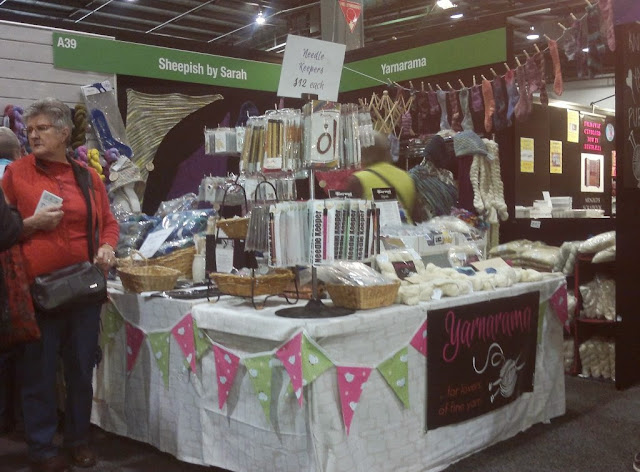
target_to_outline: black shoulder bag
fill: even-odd
[[[102,304],[107,298],[106,278],[102,270],[92,263],[94,256],[94,239],[90,236],[93,232],[93,208],[90,197],[91,177],[88,171],[71,161],[72,168],[77,182],[81,189],[86,202],[88,214],[87,225],[89,260],[79,263],[36,277],[31,289],[34,306],[38,312],[46,314],[63,314],[64,311],[77,306],[88,304]],[[99,234],[98,221],[96,217],[95,248],[99,242]]]

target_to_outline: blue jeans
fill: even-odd
[[[24,345],[20,367],[22,378],[22,396],[25,433],[30,459],[36,461],[43,460],[58,454],[58,450],[53,441],[58,424],[56,378],[59,356],[62,357],[66,390],[65,411],[64,445],[70,447],[88,443],[93,392],[92,381],[93,370],[95,363],[98,339],[100,312],[100,306],[93,305],[76,308],[69,312],[54,316],[35,313],[41,332],[41,341]]]

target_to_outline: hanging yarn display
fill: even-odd
[[[87,116],[87,109],[85,105],[81,104],[76,104],[73,111],[73,122],[74,126],[71,135],[71,145],[72,149],[76,149],[86,143],[86,134],[88,125]]]
[[[102,166],[100,162],[100,155],[98,149],[89,149],[87,153],[88,162],[89,166],[95,169],[99,175],[102,180],[105,181],[105,177]]]
[[[504,197],[504,186],[501,177],[499,154],[499,148],[497,142],[487,139],[483,139],[488,152],[487,156],[480,154],[475,154],[473,160],[470,171],[470,178],[473,190],[473,203],[475,208],[479,215],[483,216],[488,223],[497,223],[499,219],[503,221],[508,220],[508,215],[507,206]]]
[[[3,126],[11,129],[18,138],[21,147],[26,148],[28,142],[26,134],[26,128],[23,119],[23,108],[19,106],[7,105],[4,110],[3,122]]]

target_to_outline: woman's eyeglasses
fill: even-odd
[[[46,125],[42,124],[44,125],[38,125],[34,127],[28,127],[26,128],[26,132],[27,136],[31,134],[36,130],[38,134],[43,133],[50,129],[54,127],[55,126],[50,124]]]

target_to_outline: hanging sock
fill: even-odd
[[[540,100],[543,105],[548,105],[549,101],[546,82],[545,58],[543,52],[537,52],[533,58],[540,72],[539,86],[540,96]]]
[[[561,96],[563,92],[563,80],[558,48],[557,41],[550,39],[548,42],[548,46],[550,53],[552,61],[554,73],[554,92],[557,96]]]
[[[505,80],[506,90],[508,98],[507,117],[507,126],[511,126],[513,122],[513,117],[515,112],[515,108],[519,100],[518,90],[515,79],[515,71],[511,68],[505,75]]]
[[[587,15],[587,36],[588,52],[586,53],[587,59],[587,72],[589,78],[596,76],[602,72],[603,64],[603,59],[606,49],[603,37],[601,34],[601,16],[597,4],[586,7]]]
[[[484,106],[481,87],[480,85],[474,85],[471,89],[470,95],[471,97],[471,107],[474,112],[480,113],[484,112]]]
[[[427,92],[429,107],[429,112],[431,115],[435,115],[439,116],[441,113],[440,105],[439,104],[437,94],[435,91],[431,91]]]
[[[601,14],[601,28],[602,36],[605,38],[610,51],[615,52],[615,34],[614,23],[613,0],[601,0],[597,3]]]
[[[463,118],[461,124],[463,130],[474,130],[473,121],[470,108],[469,107],[469,98],[470,92],[469,88],[464,88],[459,91],[459,97]]]
[[[507,127],[507,104],[506,87],[504,79],[498,76],[493,79],[492,84],[493,95],[495,103],[495,111],[493,117],[493,125],[496,132],[503,130]]]
[[[492,118],[495,110],[495,104],[491,82],[487,79],[483,79],[482,84],[482,93],[485,106],[485,117],[484,124],[486,133],[491,133],[493,126],[493,122]]]
[[[440,106],[441,113],[440,118],[440,129],[443,130],[451,129],[448,119],[447,109],[446,102],[446,93],[439,89],[436,93],[437,99]]]
[[[463,129],[461,124],[462,118],[458,96],[458,91],[452,90],[447,93],[447,98],[451,112],[451,128],[455,131],[459,132]]]
[[[417,113],[417,122],[418,134],[426,134],[428,129],[429,102],[426,92],[418,92],[417,97],[416,103]]]
[[[526,121],[531,112],[532,106],[530,99],[530,95],[528,91],[528,83],[525,77],[524,65],[516,69],[516,77],[519,94],[519,99],[517,104],[515,107],[515,115],[517,121]]]
[[[587,21],[576,21],[571,29],[575,31],[576,43],[576,52],[575,52],[577,71],[578,77],[581,78],[588,76],[587,54],[582,50],[588,48],[588,28]]]

